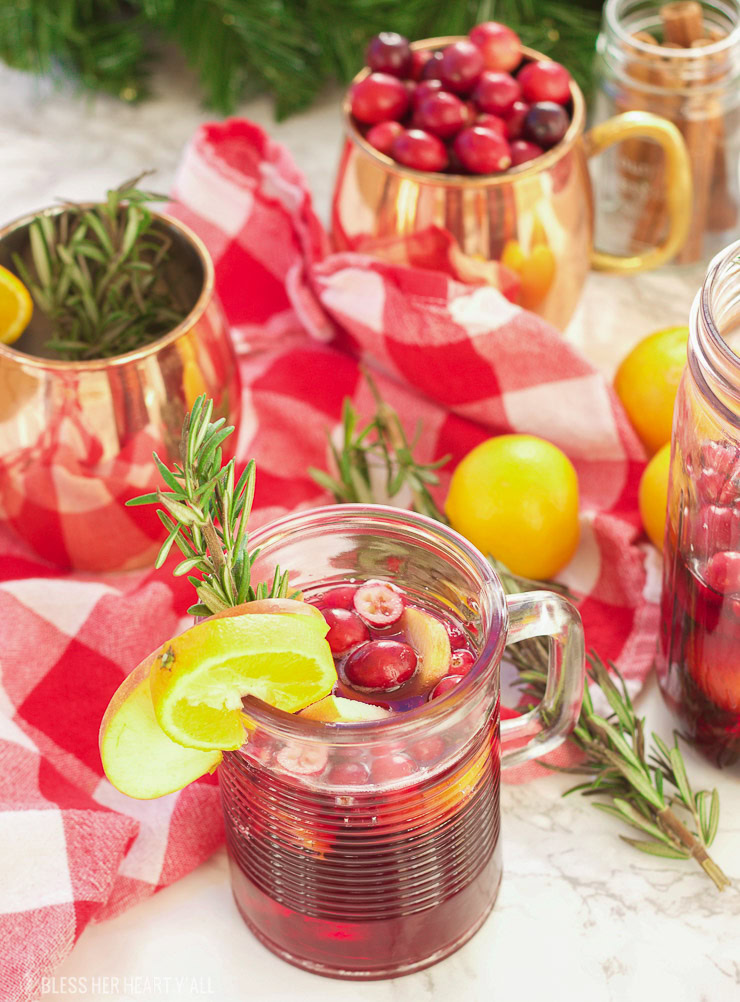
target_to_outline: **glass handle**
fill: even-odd
[[[557,593],[546,591],[535,591],[507,596],[509,619],[507,645],[540,636],[549,636],[549,652],[546,690],[542,701],[533,709],[520,717],[501,721],[502,768],[509,768],[545,754],[560,745],[576,725],[581,710],[585,673],[584,634],[580,615],[572,603]]]

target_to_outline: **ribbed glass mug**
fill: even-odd
[[[678,393],[674,418],[667,524],[665,537],[661,632],[657,666],[660,685],[667,702],[682,720],[686,736],[717,765],[737,764],[740,759],[740,240],[720,253],[710,264],[706,279],[692,306],[687,364]]]
[[[338,505],[291,515],[254,533],[249,544],[260,551],[253,569],[254,580],[270,580],[276,565],[291,570],[291,582],[308,599],[341,582],[382,577],[399,585],[415,604],[462,620],[477,649],[477,663],[448,696],[383,720],[358,723],[326,723],[278,712],[254,700],[245,701],[249,738],[240,750],[227,754],[219,771],[234,896],[247,925],[270,950],[293,964],[323,975],[356,979],[392,977],[416,971],[445,957],[467,941],[484,921],[494,903],[501,878],[499,768],[517,765],[557,747],[574,727],[580,710],[584,673],[584,643],[579,614],[569,602],[553,592],[535,592],[507,597],[492,567],[474,547],[446,526],[420,515],[383,506]],[[499,668],[505,645],[540,634],[551,637],[548,691],[541,705],[521,718],[499,722]],[[371,763],[375,757],[401,751],[414,763],[412,775],[374,785],[342,785],[327,778],[337,764]],[[310,774],[296,775],[280,769],[285,756],[310,763]]]

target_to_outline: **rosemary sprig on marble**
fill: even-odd
[[[52,333],[45,346],[67,361],[111,357],[131,351],[164,335],[182,320],[185,312],[179,305],[177,290],[168,286],[161,271],[170,251],[171,239],[158,225],[145,203],[168,200],[166,196],[142,190],[138,186],[143,174],[108,192],[105,201],[89,208],[68,202],[57,215],[39,214],[29,225],[30,258],[26,262],[18,253],[12,256],[18,274],[29,290],[39,311],[49,319]]]
[[[364,376],[376,402],[376,411],[371,420],[363,424],[350,399],[344,398],[342,414],[342,443],[339,449],[327,435],[336,475],[311,467],[308,472],[317,484],[331,493],[337,503],[398,503],[405,493],[410,502],[406,507],[431,517],[446,521],[429,492],[429,487],[438,484],[437,470],[449,461],[449,455],[429,465],[418,462],[413,455],[422,429],[418,426],[415,435],[409,440],[397,413],[383,401],[372,378],[365,371]]]
[[[592,797],[604,797],[605,801],[594,801],[594,806],[634,828],[647,838],[620,837],[640,852],[673,859],[695,859],[721,891],[731,882],[707,853],[718,831],[720,807],[718,790],[693,792],[677,740],[672,748],[653,732],[650,747],[646,747],[643,718],[638,718],[624,682],[615,665],[611,664],[616,682],[596,652],[589,655],[588,680],[579,721],[569,740],[583,752],[583,763],[565,771],[588,776],[587,780],[568,790]],[[332,451],[340,473],[340,481],[312,470],[315,481],[331,490],[337,500],[380,501],[367,474],[369,456],[376,454],[365,445],[367,437],[377,435],[379,428],[398,428],[403,436],[405,469],[435,470],[448,461],[448,457],[429,467],[419,467],[412,455],[418,436],[409,444],[398,415],[384,403],[373,386],[377,407],[375,416],[356,433],[359,419],[349,399],[344,401],[344,449]],[[529,706],[540,701],[545,692],[548,660],[548,639],[536,638],[509,647],[506,654],[518,671],[523,693]],[[542,588],[560,591],[573,598],[569,591],[557,583],[535,581],[515,576],[499,562],[489,557],[508,593]],[[427,489],[422,509],[425,514],[446,522],[444,515]],[[612,711],[605,717],[598,713],[593,702],[599,692]],[[362,497],[349,496],[354,484],[362,485]],[[393,452],[380,452],[389,457],[386,468],[390,477]],[[422,483],[437,483],[436,475]]]
[[[287,597],[290,593],[288,572],[282,573],[277,568],[271,585],[261,583],[254,587],[251,581],[251,569],[259,551],[249,552],[247,525],[253,501],[256,473],[254,460],[250,461],[237,480],[233,457],[222,467],[222,445],[235,428],[225,425],[224,417],[212,422],[213,400],[200,395],[184,421],[180,446],[180,462],[169,469],[154,452],[154,461],[169,491],[161,490],[130,500],[127,505],[161,504],[157,514],[168,533],[155,562],[157,569],[163,565],[173,545],[177,546],[185,558],[173,570],[175,577],[187,574],[200,600],[187,611],[194,616],[207,616],[242,603],[265,598]]]

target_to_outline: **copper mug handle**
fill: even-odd
[[[625,273],[633,273],[656,268],[673,258],[684,245],[690,227],[693,189],[690,161],[682,135],[675,125],[662,117],[644,111],[631,111],[611,118],[593,127],[584,137],[586,156],[591,157],[617,142],[632,138],[653,139],[664,150],[666,167],[664,178],[669,225],[669,232],[663,243],[641,254],[621,256],[594,249],[590,260],[595,270]]]

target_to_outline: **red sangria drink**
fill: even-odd
[[[583,681],[583,639],[577,612],[564,599],[546,592],[506,598],[493,569],[472,546],[446,527],[423,517],[387,507],[348,505],[300,513],[265,528],[251,538],[259,552],[253,573],[266,580],[273,565],[291,566],[291,581],[324,615],[338,678],[332,694],[292,716],[252,700],[245,701],[248,740],[240,750],[226,754],[219,771],[235,900],[248,926],[270,949],[288,961],[318,973],[347,978],[380,978],[410,973],[446,956],[473,935],[492,908],[501,878],[499,786],[501,766],[522,762],[560,743],[577,720]],[[551,704],[518,721],[508,721],[501,758],[499,713],[499,666],[505,643],[546,632],[555,637],[552,671],[558,681]]]
[[[673,428],[671,464],[665,544],[660,637],[657,664],[659,682],[666,701],[680,719],[685,737],[719,766],[738,766],[740,757],[740,241],[714,258],[691,312],[688,361],[677,396]]]

